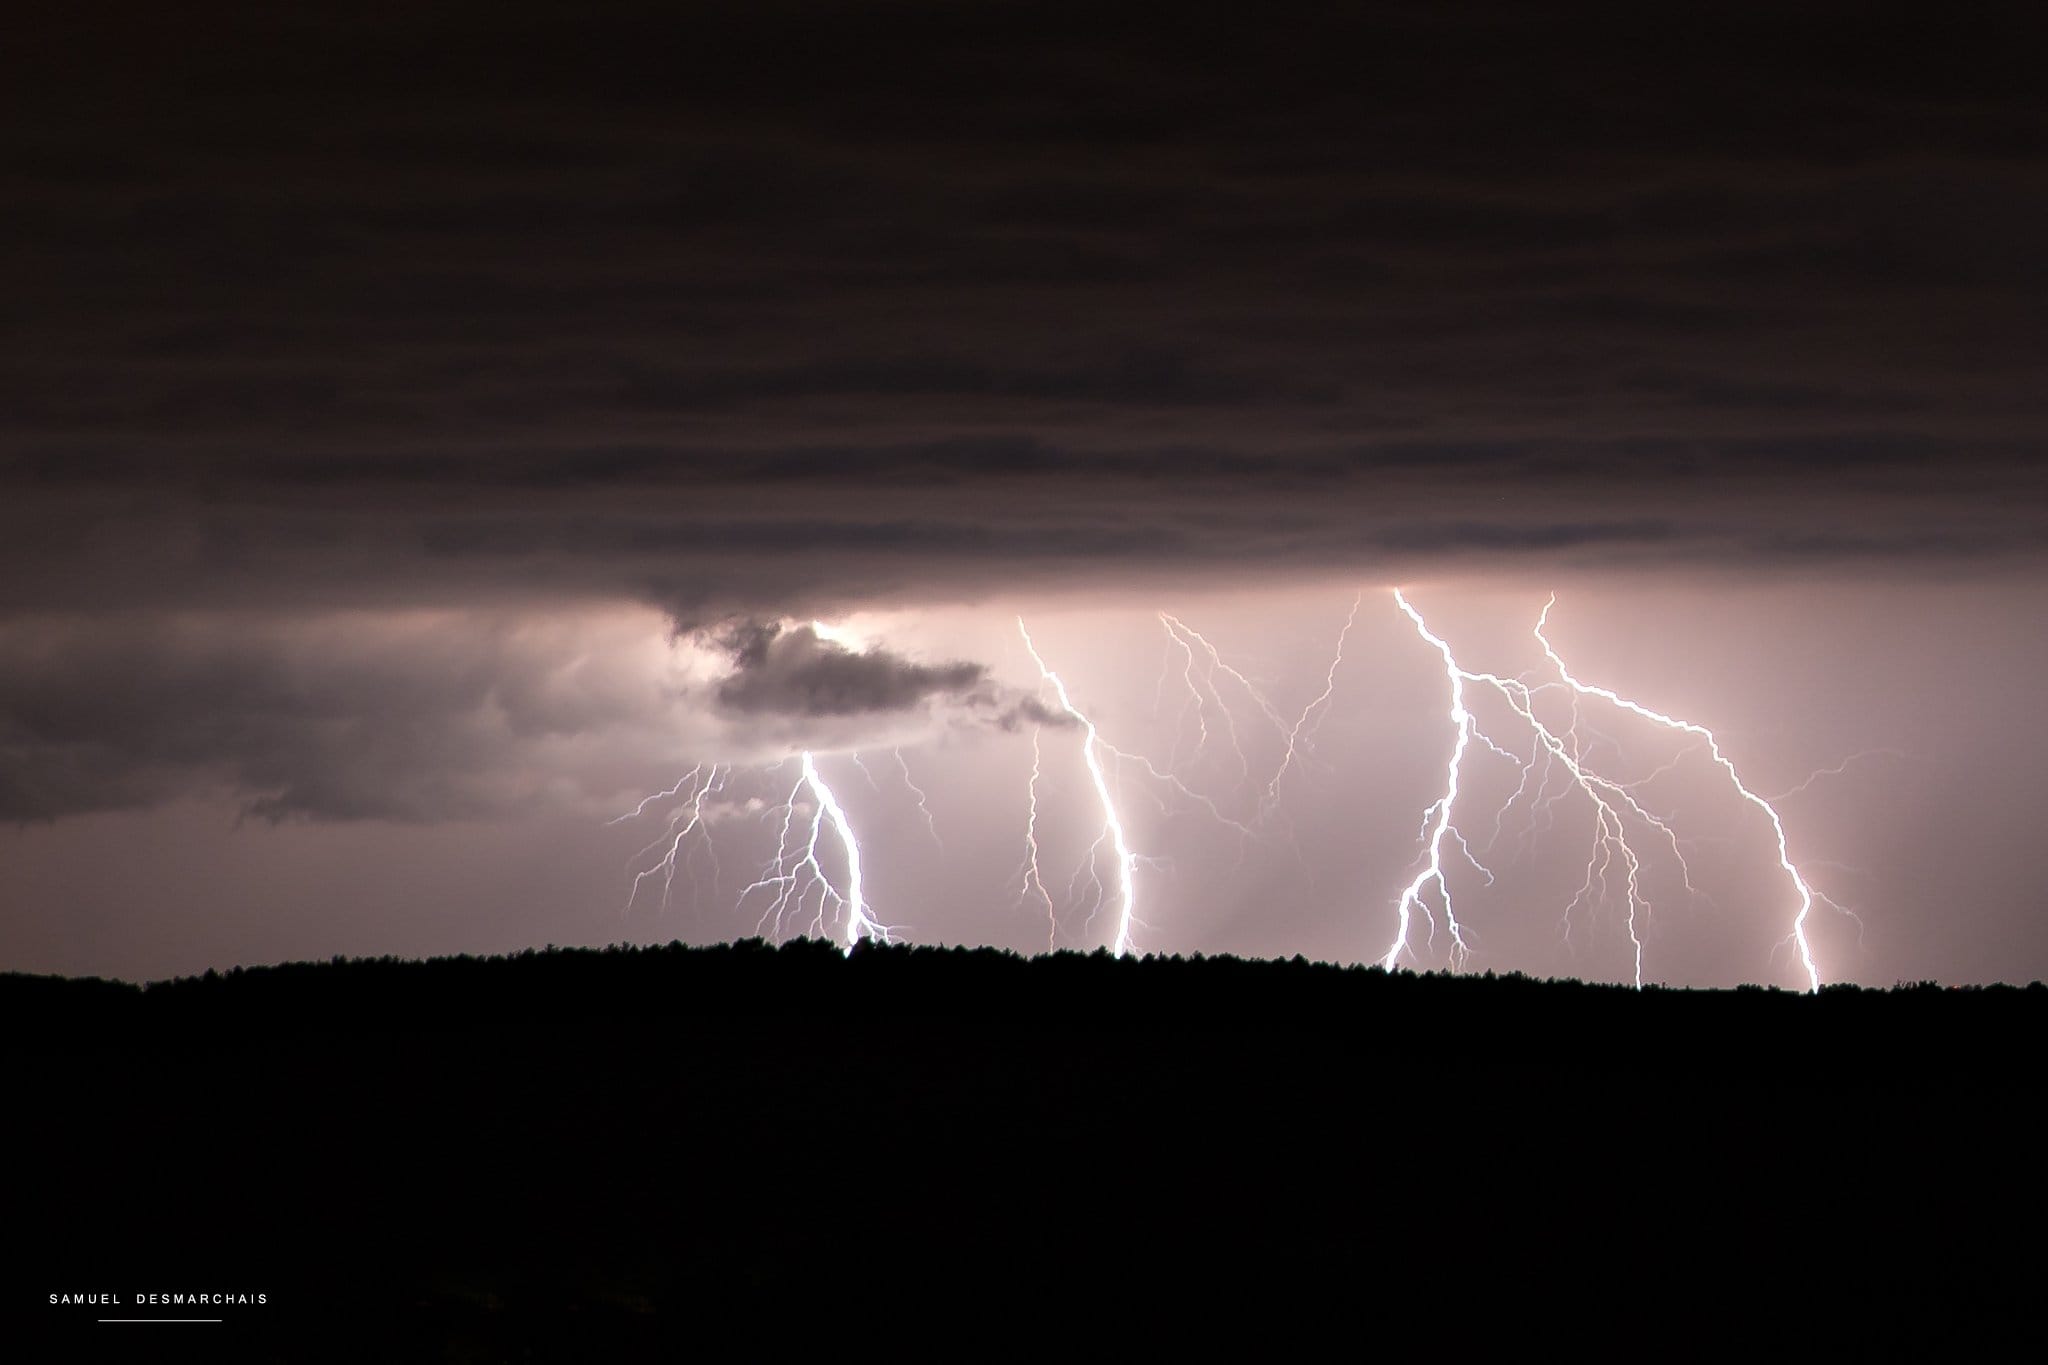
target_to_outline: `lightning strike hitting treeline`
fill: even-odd
[[[762,874],[739,893],[738,904],[744,905],[758,893],[771,893],[758,926],[781,937],[792,923],[803,923],[806,933],[838,939],[848,953],[862,937],[893,942],[895,932],[872,917],[866,900],[861,848],[844,808],[825,779],[811,751],[799,754],[800,777],[783,802],[769,810],[781,819],[776,851]],[[636,808],[609,823],[630,821],[663,799],[683,798],[668,818],[668,832],[635,855],[636,863],[658,848],[663,854],[650,866],[635,873],[625,909],[630,910],[648,879],[661,878],[663,905],[669,902],[679,867],[701,844],[716,870],[715,845],[710,837],[707,802],[724,791],[731,764],[699,764],[674,786],[645,798]],[[838,846],[844,881],[836,886],[821,859],[819,846],[828,826]],[[827,923],[828,912],[844,912],[837,930]],[[807,923],[801,918],[814,903]]]
[[[1680,731],[1704,740],[1712,760],[1724,771],[1733,787],[1744,800],[1764,814],[1774,834],[1777,860],[1793,887],[1799,902],[1788,937],[1794,942],[1812,990],[1819,990],[1821,979],[1806,930],[1816,895],[1791,859],[1782,820],[1772,804],[1745,785],[1732,762],[1725,755],[1715,734],[1704,726],[1660,713],[1608,690],[1583,683],[1573,675],[1543,632],[1556,599],[1553,593],[1539,615],[1534,634],[1549,661],[1554,665],[1564,683],[1578,695],[1599,697],[1617,707],[1669,729]]]
[[[1383,960],[1389,970],[1408,951],[1409,907],[1420,904],[1421,890],[1435,884],[1457,948],[1454,961],[1461,962],[1469,951],[1454,915],[1441,852],[1447,835],[1466,847],[1451,822],[1451,808],[1457,798],[1463,758],[1475,734],[1494,752],[1515,763],[1515,756],[1475,730],[1462,693],[1466,682],[1492,686],[1534,735],[1548,781],[1548,762],[1555,761],[1595,809],[1594,846],[1583,883],[1566,908],[1567,926],[1572,911],[1607,884],[1616,858],[1620,859],[1635,986],[1643,985],[1642,919],[1652,908],[1641,887],[1642,860],[1628,838],[1629,818],[1657,831],[1669,844],[1688,892],[1695,891],[1677,836],[1669,823],[1643,807],[1633,793],[1649,780],[1677,765],[1675,760],[1635,783],[1621,783],[1589,769],[1577,740],[1579,697],[1597,698],[1662,727],[1700,738],[1742,799],[1765,814],[1773,831],[1777,864],[1789,878],[1798,901],[1789,937],[1796,947],[1811,990],[1822,983],[1806,928],[1817,896],[1791,860],[1784,827],[1774,807],[1745,786],[1710,729],[1656,711],[1575,677],[1544,634],[1554,594],[1540,612],[1533,634],[1561,682],[1532,686],[1523,680],[1467,670],[1457,663],[1448,644],[1432,632],[1398,589],[1394,600],[1420,633],[1443,657],[1450,685],[1451,717],[1457,732],[1444,794],[1429,809],[1435,825],[1429,840],[1426,868],[1399,896],[1395,937]],[[1535,694],[1555,685],[1569,689],[1573,702],[1573,723],[1560,735],[1536,715]],[[1534,755],[1508,805],[1525,795]]]
[[[1247,844],[1259,836],[1254,827],[1225,813],[1214,798],[1198,791],[1173,771],[1172,758],[1163,770],[1154,760],[1111,744],[1094,721],[1074,704],[1062,679],[1048,667],[1020,617],[1017,624],[1026,649],[1038,671],[1041,684],[1053,688],[1061,712],[1083,731],[1082,757],[1101,813],[1101,828],[1068,886],[1068,899],[1077,899],[1076,887],[1092,886],[1096,897],[1089,907],[1090,917],[1111,899],[1095,868],[1105,847],[1115,858],[1117,932],[1110,947],[1119,957],[1133,950],[1132,930],[1145,927],[1136,915],[1136,870],[1141,863],[1166,864],[1133,853],[1118,800],[1124,768],[1134,769],[1141,778],[1170,793],[1237,837],[1238,866],[1242,864]],[[1057,904],[1046,889],[1039,863],[1038,794],[1043,773],[1043,756],[1039,734],[1035,728],[1032,773],[1028,784],[1024,860],[1019,870],[1019,899],[1042,899],[1048,910],[1049,943],[1057,943]],[[1239,756],[1241,776],[1248,776],[1233,724],[1225,713],[1233,752]],[[1164,816],[1173,813],[1167,800],[1149,791]],[[1188,653],[1189,682],[1200,700],[1200,688],[1193,682],[1192,651]],[[1186,649],[1188,642],[1169,624],[1169,637]],[[1245,680],[1246,692],[1257,697],[1256,686]]]
[[[1454,963],[1462,963],[1469,952],[1455,914],[1453,899],[1443,865],[1443,844],[1452,830],[1452,812],[1457,799],[1463,759],[1473,735],[1473,719],[1465,707],[1463,687],[1468,675],[1459,668],[1447,643],[1430,632],[1423,620],[1396,589],[1395,601],[1414,623],[1419,634],[1442,654],[1450,689],[1450,717],[1456,732],[1444,793],[1430,807],[1425,816],[1425,828],[1429,830],[1427,865],[1402,892],[1397,904],[1398,926],[1396,935],[1382,962],[1391,971],[1406,948],[1412,907],[1424,908],[1421,898],[1424,888],[1434,882],[1455,947]]]
[[[1642,838],[1648,836],[1668,857],[1687,896],[1700,896],[1673,821],[1645,805],[1644,790],[1683,763],[1683,750],[1643,776],[1625,779],[1594,766],[1595,751],[1623,752],[1621,739],[1595,731],[1580,709],[1590,702],[1697,742],[1747,809],[1762,816],[1770,830],[1773,859],[1794,900],[1788,934],[1810,990],[1822,983],[1808,928],[1816,903],[1850,914],[1813,887],[1793,861],[1788,833],[1774,803],[1746,784],[1710,728],[1659,711],[1575,676],[1546,633],[1555,596],[1538,613],[1532,634],[1553,676],[1536,681],[1468,668],[1401,589],[1394,605],[1442,662],[1451,742],[1439,794],[1423,810],[1420,866],[1393,898],[1394,934],[1376,960],[1388,971],[1422,959],[1442,924],[1453,971],[1469,966],[1481,945],[1454,889],[1467,867],[1493,889],[1499,880],[1487,864],[1513,810],[1527,810],[1521,845],[1550,833],[1570,799],[1585,803],[1590,847],[1579,884],[1564,904],[1559,929],[1569,944],[1577,915],[1603,904],[1618,905],[1628,940],[1634,985],[1645,984],[1646,929],[1652,913]],[[1060,896],[1044,878],[1041,824],[1046,777],[1045,721],[1032,726],[1022,859],[1010,882],[1014,898],[1043,906],[1048,950],[1060,944],[1064,903],[1113,917],[1107,947],[1119,957],[1137,951],[1141,865],[1170,866],[1137,853],[1121,799],[1123,770],[1130,767],[1168,818],[1173,798],[1239,836],[1239,856],[1281,806],[1282,779],[1308,760],[1317,728],[1333,709],[1346,646],[1364,598],[1360,592],[1345,618],[1319,690],[1292,716],[1276,705],[1267,686],[1227,660],[1205,635],[1176,614],[1157,612],[1170,651],[1154,707],[1164,717],[1169,677],[1179,673],[1178,741],[1165,767],[1111,744],[1046,659],[1020,617],[1017,632],[1057,715],[1077,729],[1097,831]],[[833,939],[848,953],[863,938],[892,941],[899,932],[875,918],[868,900],[863,851],[847,808],[827,781],[815,750],[795,753],[799,774],[781,801],[735,803],[776,823],[775,851],[735,903],[761,905],[756,929],[780,937],[793,932]],[[712,814],[733,781],[734,766],[702,762],[610,823],[630,822],[668,803],[663,834],[639,852],[626,906],[629,912],[656,879],[665,905],[683,873],[702,896],[697,859],[710,864],[712,893],[719,883]],[[1481,761],[1515,768],[1514,788],[1492,809],[1490,838],[1477,851],[1461,825],[1469,765]],[[1200,793],[1174,771],[1181,761],[1215,772],[1204,756],[1219,733],[1227,746],[1233,793]],[[893,750],[901,781],[936,852],[944,853],[934,806],[899,746]],[[1488,730],[1474,709],[1473,688],[1527,738],[1519,751]],[[1245,706],[1255,735],[1270,731],[1273,759],[1254,762],[1234,712]],[[1793,793],[1861,758],[1897,750],[1870,750],[1807,778]],[[871,769],[850,753],[877,799],[885,796]],[[1429,926],[1425,950],[1414,943],[1415,918]],[[1224,801],[1238,801],[1246,820],[1224,813]],[[1548,717],[1560,704],[1568,709],[1562,725]],[[1195,742],[1180,758],[1190,725]]]
[[[806,930],[815,937],[837,937],[849,955],[862,937],[893,942],[894,932],[871,917],[865,898],[861,849],[842,805],[819,771],[812,751],[801,753],[799,781],[778,809],[783,817],[775,854],[762,876],[741,891],[738,902],[744,906],[756,892],[772,892],[758,926],[780,938],[792,920],[799,921],[815,892],[816,906]],[[844,867],[843,889],[835,886],[820,860],[819,843],[828,824],[839,843]],[[802,797],[807,791],[812,801],[801,838],[796,834]],[[831,909],[843,911],[842,925],[835,934],[826,917]]]
[[[1100,754],[1103,747],[1095,724],[1072,703],[1063,680],[1047,666],[1033,642],[1021,616],[1016,623],[1025,646],[1045,682],[1053,688],[1061,709],[1084,729],[1083,757],[1102,810],[1103,831],[1091,849],[1091,865],[1093,852],[1107,842],[1114,852],[1118,895],[1112,952],[1120,957],[1131,951],[1133,927],[1137,924],[1135,875],[1137,860],[1130,847],[1119,812],[1111,792]],[[1035,795],[1036,771],[1034,767],[1033,830],[1031,840],[1034,864],[1030,875],[1037,877],[1035,862]]]
[[[1623,811],[1666,836],[1689,888],[1691,880],[1675,836],[1667,824],[1643,808],[1623,786],[1587,770],[1576,737],[1576,721],[1560,735],[1536,715],[1534,689],[1521,680],[1468,670],[1458,663],[1447,642],[1429,630],[1419,613],[1397,589],[1395,603],[1443,659],[1451,696],[1451,719],[1456,735],[1444,792],[1424,813],[1428,865],[1398,897],[1396,933],[1382,960],[1390,971],[1411,948],[1408,939],[1412,909],[1420,909],[1435,927],[1422,891],[1434,884],[1454,941],[1453,967],[1463,966],[1471,951],[1456,919],[1442,852],[1446,840],[1455,841],[1464,857],[1492,884],[1494,875],[1474,855],[1452,818],[1470,742],[1475,738],[1493,754],[1521,768],[1522,779],[1496,816],[1496,830],[1512,805],[1528,791],[1528,776],[1540,766],[1541,778],[1531,802],[1543,807],[1552,762],[1563,769],[1568,779],[1565,790],[1576,789],[1588,799],[1595,816],[1592,845],[1582,883],[1565,908],[1561,925],[1568,938],[1573,912],[1600,891],[1609,891],[1617,859],[1621,868],[1627,931],[1632,950],[1634,984],[1642,985],[1642,944],[1639,919],[1651,909],[1641,889],[1642,861],[1629,839]],[[1479,728],[1463,697],[1467,683],[1493,688],[1534,735],[1535,749],[1526,763]]]

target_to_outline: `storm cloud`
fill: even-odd
[[[875,641],[856,650],[820,637],[811,624],[740,622],[693,641],[674,638],[656,612],[412,611],[257,612],[42,616],[0,624],[0,821],[41,821],[99,811],[145,809],[196,795],[232,800],[245,818],[418,823],[492,819],[552,806],[608,814],[619,796],[669,786],[675,764],[769,762],[804,744],[828,748],[1073,722],[965,660],[923,665]]]
[[[664,725],[685,735],[691,730],[652,677],[621,662],[646,635],[645,623],[540,621],[478,615],[345,613],[286,619],[249,615],[107,620],[71,618],[17,621],[0,630],[0,820],[42,820],[92,811],[146,807],[194,794],[228,796],[252,817],[427,821],[484,818],[544,802],[571,803],[601,794]]]
[[[742,713],[806,716],[845,716],[912,709],[935,696],[963,696],[984,683],[986,668],[968,661],[934,665],[919,664],[878,647],[859,652],[820,637],[810,624],[786,628],[778,623],[748,622],[729,627],[716,638],[732,657],[735,670],[715,687],[718,704]]]
[[[767,4],[473,8],[297,17],[210,3],[169,15],[86,5],[30,16],[10,44],[3,261],[12,335],[0,376],[0,611],[144,604],[322,606],[621,598],[661,604],[689,629],[736,614],[788,618],[877,597],[953,597],[1130,574],[1223,580],[1321,569],[1389,578],[1464,566],[1730,567],[1850,575],[2038,563],[2048,193],[2045,107],[2022,9],[1935,27],[1845,4],[1774,6],[1767,22],[1716,5],[1624,6],[1189,6],[1165,29],[1150,6]]]

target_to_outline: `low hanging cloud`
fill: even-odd
[[[1067,728],[1074,723],[1070,716],[1047,707],[1034,696],[995,682],[985,664],[962,660],[925,664],[877,644],[857,650],[821,635],[815,625],[742,620],[700,636],[730,657],[734,669],[711,690],[719,708],[751,719],[771,717],[790,722],[900,716],[942,705],[950,711],[949,720],[1011,732],[1026,724]]]
[[[544,617],[489,613],[345,612],[280,616],[225,613],[136,620],[77,617],[12,622],[0,630],[0,820],[29,821],[226,795],[256,818],[377,819],[413,822],[473,818],[604,793],[652,735],[682,727],[649,665],[660,656],[651,613]]]
[[[929,666],[878,647],[858,652],[820,636],[811,624],[785,627],[778,623],[746,622],[728,627],[715,638],[731,655],[735,671],[715,687],[718,705],[740,713],[830,717],[909,710],[937,697],[962,698],[982,684],[987,674],[986,666],[961,660]]]
[[[0,820],[23,822],[150,807],[186,799],[229,799],[249,818],[424,822],[492,818],[550,806],[608,810],[624,794],[666,786],[678,764],[771,762],[802,746],[828,750],[902,742],[937,725],[969,732],[1070,723],[972,661],[922,663],[880,646],[852,650],[804,626],[742,621],[677,648],[659,613],[646,609],[542,613],[421,611],[155,614],[139,619],[79,615],[0,622]]]

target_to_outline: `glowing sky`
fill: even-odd
[[[1138,863],[1141,950],[1293,954],[1374,961],[1389,943],[1399,891],[1420,866],[1422,811],[1437,796],[1452,738],[1441,668],[1382,589],[1362,600],[1329,701],[1263,818],[1260,799],[1285,750],[1281,735],[1225,675],[1215,681],[1232,715],[1187,691],[1188,664],[1147,603],[1074,597],[881,609],[848,617],[831,633],[923,681],[886,708],[844,713],[848,690],[803,691],[817,660],[786,663],[784,706],[747,711],[729,701],[742,670],[716,646],[669,639],[658,612],[628,609],[523,618],[343,616],[263,633],[240,621],[229,647],[196,627],[177,649],[159,640],[129,705],[160,718],[179,696],[178,741],[135,761],[132,787],[94,776],[127,810],[74,812],[16,829],[0,878],[11,959],[28,968],[141,975],[311,954],[509,949],[533,943],[724,938],[757,931],[764,901],[740,899],[771,854],[802,749],[811,748],[863,844],[868,905],[913,941],[990,942],[1030,951],[1049,942],[1046,904],[1020,890],[1034,730],[1043,756],[1038,837],[1061,946],[1094,947],[1115,940],[1114,857],[1098,850],[1103,910],[1075,879],[1102,824],[1077,727],[1061,725],[1010,625],[1017,608],[1107,743],[1175,773],[1194,798],[1125,761],[1107,764]],[[1579,673],[1711,724],[1758,791],[1774,796],[1853,755],[1863,756],[1780,801],[1794,850],[1816,883],[1864,921],[1821,912],[1813,934],[1828,980],[1995,979],[2038,973],[2045,947],[2033,928],[2024,789],[2042,746],[1991,727],[2015,680],[2048,665],[2039,637],[2019,625],[2039,596],[1906,586],[1567,584],[1549,633]],[[1561,924],[1587,858],[1590,809],[1569,799],[1492,818],[1520,779],[1510,763],[1473,755],[1459,821],[1494,877],[1448,862],[1473,954],[1467,966],[1630,979],[1623,902],[1597,897]],[[1696,751],[1642,794],[1683,833],[1697,895],[1649,855],[1646,980],[1801,984],[1784,939],[1791,903],[1760,828]],[[1168,604],[1291,719],[1321,693],[1352,592],[1323,584],[1245,593],[1185,593]],[[1463,582],[1408,590],[1470,668],[1541,670],[1529,629],[1542,600],[1520,584]],[[732,763],[664,903],[659,882],[631,885],[675,800],[611,824],[696,763]],[[1687,746],[1588,708],[1588,755],[1624,781],[1647,776]],[[1504,745],[1527,743],[1475,694],[1467,701]],[[1414,966],[1448,966],[1448,940],[1427,949],[1418,921]],[[56,674],[75,654],[45,639],[32,652]],[[223,693],[210,669],[224,653],[241,685]],[[935,663],[984,661],[971,684]],[[820,856],[835,878],[844,864],[829,833]],[[928,798],[928,825],[903,768]]]
[[[1443,662],[1392,602],[1398,584],[1468,668],[1509,675],[1546,666],[1529,628],[1553,590],[1552,637],[1579,677],[1711,727],[1758,793],[1865,755],[1781,803],[1790,852],[1864,927],[1824,909],[1814,947],[1829,979],[2020,979],[2048,974],[2033,855],[2044,605],[2045,108],[2022,36],[1991,20],[1925,30],[1835,5],[1661,7],[1654,24],[1599,6],[1191,7],[1171,28],[1103,6],[766,4],[416,7],[325,18],[230,5],[38,14],[10,42],[1,264],[11,335],[0,387],[0,967],[147,976],[247,961],[737,935],[806,750],[862,842],[865,902],[913,940],[1093,946],[1114,934],[1067,895],[1102,810],[1081,742],[1016,633],[1019,616],[1104,743],[1177,773],[1184,792],[1112,761],[1147,949],[1380,957],[1453,744]],[[1784,877],[1726,782],[1695,755],[1647,789],[1688,839],[1698,896],[1649,868],[1648,980],[1802,984],[1784,948]],[[1585,865],[1584,812],[1560,801],[1536,831],[1511,811],[1487,867],[1448,861],[1473,966],[1629,979],[1629,939],[1610,902],[1558,922]],[[607,823],[701,764],[733,765],[705,820],[718,857],[621,909],[660,819]],[[1170,612],[1292,719],[1329,684],[1332,643],[1364,593],[1311,753],[1273,789],[1280,737],[1240,684],[1218,674],[1233,715],[1189,704]],[[1600,761],[1632,780],[1676,756],[1672,736],[1589,712]],[[1018,888],[1037,734],[1044,881],[1059,919]],[[1515,769],[1482,750],[1466,770],[1487,836]]]

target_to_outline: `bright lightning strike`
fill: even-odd
[[[1791,859],[1784,825],[1773,805],[1744,784],[1732,762],[1725,756],[1714,733],[1704,726],[1658,712],[1601,687],[1586,684],[1574,676],[1543,633],[1556,598],[1552,595],[1540,614],[1533,634],[1561,678],[1578,695],[1598,697],[1620,708],[1659,725],[1703,739],[1714,762],[1725,772],[1738,795],[1765,814],[1773,831],[1778,862],[1795,891],[1798,902],[1789,937],[1794,942],[1812,990],[1817,991],[1822,983],[1807,934],[1807,925],[1816,896]]]
[[[1788,940],[1795,945],[1811,990],[1821,983],[1807,930],[1814,903],[1835,904],[1811,888],[1792,860],[1783,823],[1770,801],[1748,788],[1708,727],[1663,713],[1575,677],[1544,633],[1554,595],[1540,613],[1533,634],[1562,683],[1539,684],[1468,670],[1457,662],[1447,642],[1429,630],[1421,616],[1397,589],[1395,602],[1443,659],[1450,690],[1451,719],[1457,733],[1443,794],[1425,814],[1426,865],[1399,897],[1396,934],[1383,960],[1390,970],[1409,949],[1409,932],[1414,909],[1429,912],[1423,893],[1434,885],[1455,943],[1453,966],[1461,965],[1467,945],[1453,913],[1444,855],[1445,842],[1452,840],[1475,866],[1479,865],[1452,821],[1466,752],[1473,738],[1522,769],[1522,778],[1495,821],[1496,838],[1504,811],[1526,796],[1540,814],[1557,800],[1544,795],[1553,763],[1567,774],[1566,792],[1576,788],[1590,800],[1595,816],[1593,847],[1584,878],[1564,912],[1568,932],[1572,912],[1620,880],[1634,960],[1634,983],[1643,984],[1642,918],[1651,908],[1642,886],[1643,862],[1627,835],[1631,821],[1654,829],[1668,844],[1687,891],[1696,893],[1677,835],[1668,822],[1645,808],[1634,794],[1677,764],[1675,758],[1640,780],[1622,783],[1593,771],[1578,741],[1580,699],[1598,699],[1661,727],[1699,739],[1741,798],[1766,816],[1774,837],[1776,859],[1798,900]],[[1537,744],[1526,762],[1477,729],[1463,696],[1466,684],[1490,686],[1533,735]],[[1559,685],[1567,689],[1572,701],[1572,724],[1560,734],[1536,714],[1535,693]],[[1541,759],[1542,774],[1532,794],[1530,784]]]
[[[788,920],[801,919],[815,895],[816,905],[807,930],[816,937],[836,937],[848,955],[863,936],[880,942],[894,942],[894,932],[871,917],[865,898],[861,850],[843,806],[823,777],[811,751],[801,753],[799,780],[779,809],[783,817],[776,853],[761,877],[739,893],[742,906],[757,892],[773,892],[759,922],[764,931],[772,923],[779,938]],[[819,857],[819,845],[828,824],[840,845],[845,871],[844,890],[835,887]],[[812,799],[805,834],[797,835],[799,805],[806,790]],[[827,922],[828,911],[843,911],[842,925],[835,934]]]
[[[1523,777],[1507,805],[1525,795],[1534,759],[1527,764],[1479,729],[1463,698],[1466,683],[1490,687],[1503,698],[1516,717],[1530,728],[1545,765],[1544,782],[1551,762],[1563,767],[1573,786],[1589,799],[1595,814],[1593,846],[1582,883],[1565,910],[1567,933],[1573,911],[1611,885],[1618,861],[1626,908],[1626,925],[1633,953],[1633,980],[1638,989],[1644,983],[1641,920],[1651,908],[1642,888],[1642,860],[1628,838],[1627,816],[1655,829],[1667,839],[1688,891],[1693,885],[1674,830],[1664,821],[1643,807],[1625,786],[1587,769],[1575,743],[1575,728],[1558,735],[1536,714],[1533,687],[1521,680],[1468,670],[1458,663],[1447,642],[1432,632],[1398,589],[1394,592],[1396,603],[1420,633],[1442,656],[1451,693],[1451,718],[1458,735],[1448,771],[1445,793],[1426,811],[1427,866],[1403,892],[1397,910],[1397,933],[1382,962],[1389,970],[1409,948],[1411,907],[1429,911],[1421,893],[1434,882],[1454,940],[1453,966],[1459,966],[1468,954],[1462,931],[1454,916],[1442,852],[1445,839],[1454,840],[1462,854],[1492,883],[1493,879],[1451,821],[1451,808],[1458,794],[1465,752],[1475,737],[1492,753],[1522,768]]]
[[[1052,686],[1063,711],[1084,729],[1083,756],[1102,810],[1103,832],[1096,842],[1098,849],[1105,840],[1112,845],[1116,862],[1118,893],[1117,921],[1111,951],[1120,958],[1132,951],[1132,933],[1136,920],[1136,897],[1135,874],[1137,859],[1130,848],[1107,778],[1100,754],[1105,747],[1093,722],[1072,703],[1063,680],[1046,665],[1029,634],[1022,617],[1017,620],[1020,635],[1043,680]],[[1033,873],[1035,877],[1035,837],[1032,845]],[[1034,826],[1035,830],[1035,780],[1034,776]]]
[[[1450,717],[1456,733],[1443,795],[1429,807],[1424,823],[1434,822],[1428,838],[1427,866],[1402,891],[1397,907],[1397,932],[1382,961],[1383,968],[1392,971],[1407,948],[1413,908],[1428,911],[1421,898],[1426,887],[1434,883],[1455,947],[1453,957],[1454,965],[1461,964],[1468,953],[1462,930],[1456,918],[1450,886],[1443,865],[1443,844],[1453,832],[1452,813],[1458,794],[1463,760],[1473,734],[1473,720],[1463,701],[1466,675],[1456,662],[1448,644],[1432,632],[1398,589],[1393,595],[1401,611],[1412,621],[1419,635],[1442,654],[1450,690]]]

